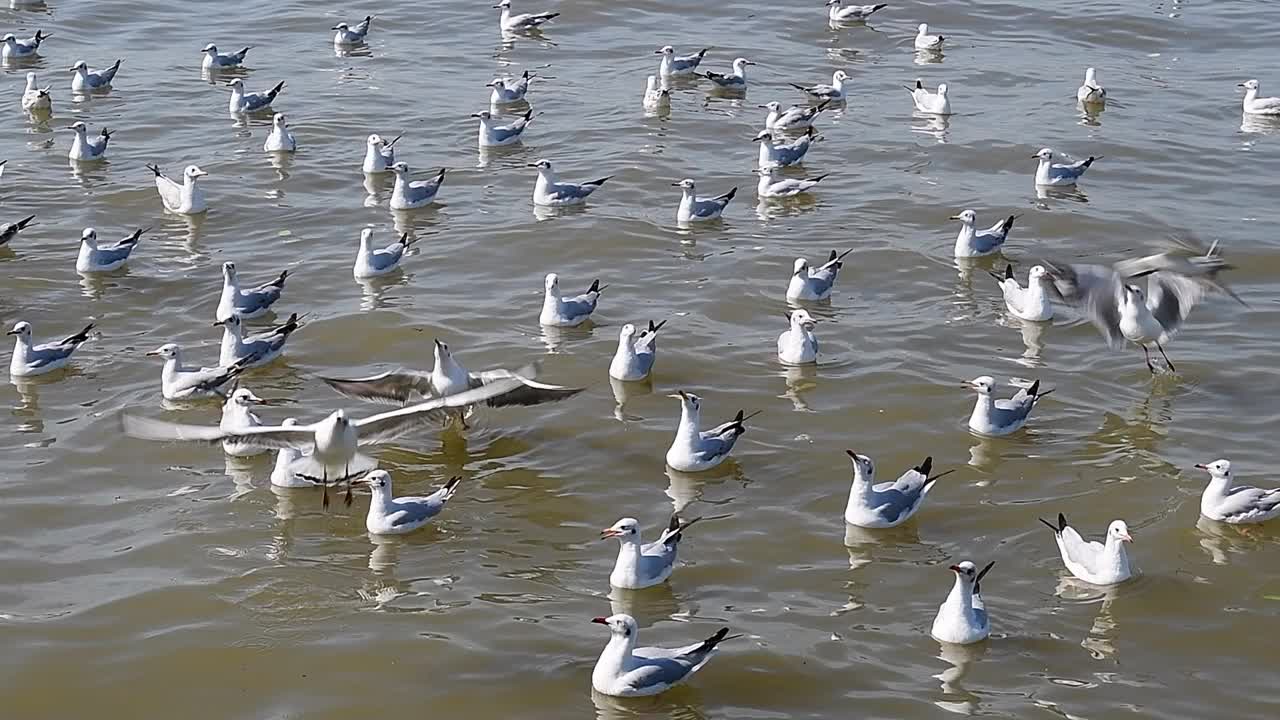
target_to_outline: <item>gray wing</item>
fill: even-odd
[[[922,485],[904,490],[896,487],[894,483],[883,483],[873,487],[871,495],[867,504],[877,513],[888,522],[896,522],[904,513],[908,512],[920,501]]]
[[[86,144],[94,156],[99,156],[103,154],[107,148],[110,138],[110,134],[105,130],[99,135],[92,139],[86,138],[85,144]]]
[[[376,268],[380,270],[396,265],[402,258],[407,247],[399,242],[380,250],[376,250],[371,254],[370,259],[371,264]]]
[[[581,317],[591,314],[596,308],[598,300],[598,295],[592,298],[592,294],[584,294],[572,298],[562,299],[561,304],[562,312],[566,317],[573,318]]]
[[[511,379],[516,379],[520,383],[511,390],[487,399],[486,404],[491,407],[529,406],[552,402],[558,402],[572,397],[586,389],[540,383],[530,378],[537,370],[536,366],[528,366],[516,372],[502,369],[470,374],[471,388],[478,388],[490,384]]]
[[[1237,520],[1245,520],[1272,512],[1280,505],[1280,488],[1267,490],[1245,486],[1240,486],[1231,489],[1220,504],[1219,509],[1223,516]]]
[[[656,542],[645,545],[642,549],[639,566],[642,576],[650,578],[657,577],[665,573],[675,562],[677,558],[677,542],[664,543]]]
[[[90,253],[94,263],[101,265],[128,259],[135,245],[129,245],[122,247],[118,246],[107,248],[100,248]]]
[[[388,519],[393,527],[397,527],[426,521],[438,515],[446,504],[435,498],[399,498],[391,501],[396,510],[388,515]]]
[[[264,426],[237,428],[233,433],[216,426],[207,426],[173,423],[124,413],[120,416],[124,433],[136,438],[157,441],[175,441],[214,444],[224,441],[268,449],[295,449],[305,451],[312,447],[314,438],[313,428],[309,426]]]
[[[1169,272],[1156,272],[1150,276],[1149,283],[1147,305],[1153,315],[1165,330],[1160,339],[1163,343],[1176,334],[1187,317],[1192,307],[1202,299],[1205,293],[1205,287],[1202,282]]]
[[[438,192],[444,179],[445,171],[441,170],[439,174],[431,180],[413,181],[406,183],[406,196],[413,201],[421,201],[435,196]]]
[[[684,657],[673,658],[643,658],[644,664],[623,675],[620,679],[629,686],[637,690],[654,687],[668,687],[679,683],[695,669],[700,661]],[[647,647],[634,650],[632,655],[642,659],[641,650],[649,650]]]
[[[364,445],[384,443],[397,439],[419,427],[441,422],[459,409],[486,402],[491,398],[515,389],[521,382],[519,377],[496,381],[478,388],[375,415],[352,422],[360,434],[359,444]]]
[[[404,369],[398,369],[366,378],[346,379],[323,377],[319,378],[342,395],[362,400],[385,404],[403,405],[415,396],[428,397],[434,394],[434,389],[431,385],[429,373]]]
[[[1059,299],[1081,311],[1098,329],[1110,345],[1121,343],[1124,339],[1119,329],[1121,296],[1123,281],[1120,275],[1110,268],[1091,264],[1061,265],[1045,262],[1053,280],[1053,288]]]
[[[504,126],[490,126],[490,132],[495,141],[504,141],[509,140],[518,136],[524,131],[529,121],[529,118],[520,118],[508,125]]]
[[[1076,179],[1083,175],[1091,163],[1091,159],[1087,159],[1079,162],[1068,164],[1056,164],[1050,163],[1048,171],[1049,177],[1054,180],[1065,179]]]
[[[243,96],[244,108],[249,111],[258,110],[268,106],[273,101],[268,95],[257,93],[250,93]]]

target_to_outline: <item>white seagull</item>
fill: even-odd
[[[406,251],[414,241],[407,232],[402,234],[398,240],[383,248],[378,248],[373,245],[373,229],[366,228],[361,231],[358,250],[353,270],[353,276],[357,279],[364,279],[389,274],[398,269]]]
[[[437,195],[445,178],[447,168],[442,167],[434,178],[427,180],[415,181],[408,179],[409,167],[405,162],[397,162],[390,166],[391,171],[395,173],[395,181],[389,204],[391,210],[406,210],[422,208],[432,203]]]
[[[788,83],[793,87],[802,91],[815,100],[834,102],[838,103],[844,101],[846,97],[844,86],[849,76],[844,70],[836,70],[833,74],[831,84],[818,84],[807,86],[794,83]]]
[[[479,147],[483,148],[509,146],[520,141],[523,133],[530,123],[534,116],[532,108],[521,117],[506,125],[498,125],[493,123],[492,113],[486,110],[471,114],[479,120],[478,139]]]
[[[558,12],[549,12],[512,14],[510,10],[511,0],[501,0],[498,4],[493,6],[494,9],[500,9],[500,30],[508,33],[526,31],[536,29],[544,23],[560,15]]]
[[[1070,163],[1054,163],[1055,152],[1049,148],[1043,148],[1031,157],[1039,160],[1034,183],[1039,186],[1058,187],[1066,187],[1075,186],[1078,180],[1100,156],[1090,156],[1086,160]]]
[[[266,404],[264,400],[246,388],[237,388],[232,391],[223,404],[219,427],[222,431],[233,434],[247,428],[258,427],[262,425],[260,418],[253,412],[253,405]],[[268,449],[223,440],[222,445],[225,454],[235,457],[252,457],[266,453]]]
[[[672,443],[665,456],[667,466],[678,472],[700,472],[716,468],[727,458],[740,436],[746,432],[745,421],[757,415],[759,411],[746,416],[741,409],[732,420],[705,431],[700,430],[700,413],[701,397],[681,390],[669,397],[680,399],[682,404],[681,416]]]
[[[709,49],[705,48],[693,55],[685,56],[676,56],[673,46],[667,45],[655,51],[655,54],[663,55],[659,69],[659,75],[664,78],[675,77],[689,77],[697,74],[697,69]]]
[[[533,193],[533,204],[541,206],[568,206],[585,204],[587,198],[613,176],[609,176],[578,184],[561,182],[553,170],[550,161],[543,159],[532,165],[539,170]]]
[[[248,368],[246,363],[208,368],[187,366],[183,363],[181,347],[174,343],[168,343],[145,354],[149,356],[158,356],[164,358],[161,381],[162,395],[166,400],[183,400],[218,396],[222,396],[220,388],[232,382]]]
[[[233,78],[227,85],[232,89],[228,104],[229,112],[234,115],[270,110],[272,103],[285,86],[285,82],[281,81],[270,90],[264,93],[245,93],[243,80],[239,78]]]
[[[369,31],[371,22],[375,16],[367,15],[364,19],[353,27],[349,26],[347,22],[341,22],[331,28],[335,33],[333,40],[334,46],[353,46],[363,44]]]
[[[965,560],[949,567],[957,575],[952,590],[939,609],[931,629],[931,635],[940,642],[961,645],[977,643],[990,637],[990,622],[981,593],[980,583],[995,563],[989,563],[979,572],[971,561]]]
[[[844,517],[846,522],[855,526],[874,529],[893,528],[904,523],[917,512],[937,480],[954,471],[950,470],[932,476],[932,456],[926,457],[922,463],[906,471],[894,482],[875,483],[875,465],[869,457],[845,450],[853,464],[853,478]]]
[[[687,178],[671,186],[682,188],[682,197],[677,210],[677,222],[682,225],[719,219],[729,203],[735,196],[738,188],[734,187],[726,193],[714,197],[700,198],[696,196],[694,180]]]
[[[267,313],[270,308],[280,297],[290,270],[284,270],[272,281],[247,290],[242,290],[234,262],[228,261],[223,263],[223,285],[215,315],[215,321],[225,321],[233,315],[238,315],[242,320],[255,318]]]
[[[367,139],[367,150],[362,166],[362,171],[367,174],[378,174],[388,172],[395,163],[395,154],[394,145],[403,135],[398,135],[388,143],[382,137],[376,134],[370,134]]]
[[[96,231],[94,228],[85,228],[82,233],[76,267],[78,273],[110,272],[125,264],[141,238],[150,228],[140,228],[118,242],[104,246],[98,243]]]
[[[248,52],[254,46],[245,46],[236,53],[224,54],[219,54],[216,45],[211,43],[204,46],[201,51],[203,53],[202,70],[207,71],[239,67],[243,63]]]
[[[987,229],[982,230],[976,229],[976,214],[973,210],[967,209],[948,219],[959,220],[962,224],[954,245],[954,256],[960,258],[980,257],[995,254],[1001,250],[1018,215],[1011,215]]]
[[[1260,89],[1259,80],[1251,79],[1238,85],[1246,89],[1242,103],[1243,111],[1248,114],[1267,115],[1273,116],[1280,115],[1280,97],[1258,97]]]
[[[745,91],[747,86],[746,66],[757,64],[745,58],[739,57],[732,62],[732,71],[727,74],[712,72],[707,72],[702,75],[712,81],[719,89],[737,91]]]
[[[850,249],[838,254],[835,250],[831,251],[827,261],[817,268],[811,268],[805,258],[796,258],[786,293],[787,300],[810,302],[825,300],[829,298],[838,275],[843,266],[843,258],[853,251]]]
[[[1077,99],[1079,103],[1090,105],[1100,105],[1105,104],[1107,97],[1106,89],[1097,81],[1096,68],[1090,67],[1085,70],[1085,78],[1083,84],[1077,89]]]
[[[256,334],[244,336],[243,320],[236,314],[213,324],[223,328],[223,335],[220,347],[219,365],[230,366],[239,363],[248,368],[258,367],[269,363],[277,358],[283,353],[284,347],[291,334],[300,328],[299,316],[295,312],[283,323]]]
[[[917,78],[915,87],[905,86],[911,95],[916,110],[922,113],[938,115],[951,115],[952,111],[948,94],[948,86],[945,82],[939,84],[936,92],[929,92],[923,85],[922,81]]]
[[[829,0],[826,4],[828,8],[828,17],[831,24],[865,22],[871,15],[887,6],[887,4],[845,5],[842,0]]]
[[[267,153],[295,152],[297,147],[296,139],[289,130],[285,114],[277,113],[273,115],[272,128],[264,142],[263,151]]]
[[[43,88],[38,87],[37,73],[29,71],[26,75],[26,85],[21,100],[22,109],[30,113],[47,113],[51,111],[51,98],[49,85]]]
[[[1132,542],[1127,525],[1123,520],[1115,520],[1109,526],[1104,544],[1094,541],[1086,541],[1075,529],[1068,525],[1064,515],[1059,513],[1055,524],[1041,518],[1040,521],[1052,530],[1064,565],[1073,576],[1089,584],[1100,586],[1116,585],[1130,579],[1132,574],[1124,543]]]
[[[1045,266],[1035,265],[1029,270],[1027,287],[1022,287],[1015,278],[1012,265],[1008,264],[1004,275],[990,273],[998,281],[1006,306],[1011,315],[1021,319],[1036,322],[1044,322],[1052,319],[1054,314],[1051,298],[1052,281]]]
[[[601,286],[598,279],[594,280],[586,292],[571,298],[563,298],[559,286],[559,276],[555,273],[547,273],[544,283],[544,301],[539,318],[540,325],[554,327],[575,327],[586,322],[596,309],[600,293],[609,286]]]
[[[73,94],[81,94],[91,91],[109,88],[122,63],[122,59],[117,59],[113,65],[103,70],[91,71],[83,60],[76,62],[69,70],[73,75],[71,83],[71,90]]]
[[[774,135],[768,130],[762,130],[753,139],[760,144],[757,168],[785,167],[800,163],[809,150],[815,138],[815,130],[810,125],[802,136],[787,143],[778,143]]]
[[[636,697],[656,695],[685,681],[704,666],[716,652],[718,644],[729,638],[727,628],[722,628],[713,635],[700,643],[673,649],[650,647],[636,647],[639,627],[634,618],[624,613],[606,617],[596,617],[591,622],[607,626],[611,634],[609,641],[597,661],[592,674],[592,688],[603,695],[618,697]]]
[[[441,513],[447,503],[456,493],[462,477],[455,476],[429,496],[394,496],[390,474],[382,470],[375,470],[354,481],[353,485],[370,487],[372,494],[371,502],[366,518],[366,528],[369,533],[377,535],[394,535],[410,533],[425,526]]]
[[[1280,517],[1280,488],[1264,489],[1247,486],[1234,486],[1230,462],[1224,458],[1208,464],[1196,464],[1196,468],[1210,472],[1210,481],[1202,495],[1200,509],[1202,515],[1212,520],[1230,524],[1248,524],[1261,523]]]
[[[167,210],[178,214],[195,215],[205,212],[208,208],[204,192],[197,184],[198,178],[209,175],[196,165],[188,165],[183,171],[183,183],[176,182],[162,173],[158,165],[149,164],[145,166],[154,173],[156,187],[163,204]]]
[[[87,138],[87,126],[82,122],[77,121],[68,128],[75,133],[68,155],[70,160],[84,162],[89,162],[103,159],[112,133],[105,127],[100,130],[100,134],[93,139]]]
[[[810,128],[817,115],[829,107],[831,101],[825,101],[815,106],[792,106],[784,110],[779,102],[773,101],[760,106],[769,110],[764,123],[767,130],[782,132],[793,132],[802,131]]]
[[[818,340],[813,332],[817,321],[805,309],[796,309],[789,314],[789,329],[780,334],[777,340],[777,355],[780,363],[793,366],[806,365],[816,363],[819,346]]]
[[[968,422],[968,428],[978,434],[988,436],[1001,436],[1011,434],[1024,426],[1032,410],[1039,400],[1054,391],[1050,390],[1039,392],[1039,379],[1028,387],[1022,388],[1010,399],[996,399],[992,396],[995,386],[995,380],[990,376],[980,376],[962,385],[978,393],[976,402]]]
[[[618,346],[609,368],[609,377],[626,382],[642,381],[651,374],[656,357],[656,345],[657,333],[668,321],[664,320],[656,324],[650,319],[647,329],[640,332],[638,338],[636,326],[629,323],[623,325],[620,331]]]
[[[664,83],[660,82],[658,76],[654,75],[648,75],[646,83],[646,89],[643,98],[643,109],[653,112],[665,108],[669,108],[670,104],[670,90]]]
[[[814,187],[828,175],[824,174],[810,178],[799,179],[782,177],[780,168],[774,167],[757,169],[756,173],[761,177],[757,187],[757,193],[760,199],[773,198],[790,198],[807,192]]]
[[[0,224],[0,248],[6,245],[12,240],[36,218],[35,213],[24,218],[12,223],[4,223]],[[4,162],[0,161],[0,172],[2,172]]]
[[[933,51],[938,51],[942,49],[945,39],[943,35],[929,34],[929,27],[927,23],[920,23],[918,26],[918,33],[914,40],[914,46],[916,50]]]
[[[27,322],[19,320],[7,334],[16,337],[14,349],[11,359],[10,368],[10,377],[30,377],[45,374],[65,367],[69,362],[73,353],[84,343],[89,340],[89,334],[96,325],[92,322],[79,332],[55,342],[32,344],[32,326]]]
[[[275,463],[269,479],[272,486],[287,488],[312,488],[316,485],[311,481],[300,477],[291,470],[291,466],[304,453],[291,447],[286,447],[278,449]],[[293,418],[287,418],[282,421],[282,427],[294,427],[298,425],[297,420]]]
[[[665,582],[673,572],[677,560],[678,546],[684,531],[702,518],[697,518],[683,523],[677,515],[672,515],[669,523],[656,542],[646,544],[642,542],[638,521],[633,518],[622,518],[610,527],[601,531],[601,539],[616,538],[619,542],[619,552],[609,579],[610,585],[617,589],[636,590],[651,587]]]
[[[491,105],[500,105],[517,103],[524,101],[532,79],[536,76],[526,69],[521,76],[517,78],[508,77],[502,78],[494,78],[485,86],[492,89],[490,100]]]
[[[43,35],[42,30],[38,29],[32,38],[24,39],[19,39],[12,33],[5,34],[0,40],[0,58],[6,59],[18,59],[35,57],[38,53],[41,43],[51,35]]]

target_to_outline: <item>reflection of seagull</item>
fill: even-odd
[[[895,481],[875,484],[875,465],[869,457],[846,450],[853,463],[853,479],[844,518],[848,524],[869,528],[891,528],[902,524],[918,511],[927,495],[939,478],[952,472],[952,469],[932,476],[932,456],[928,457],[919,465],[906,471]]]
[[[1086,541],[1075,529],[1068,525],[1064,515],[1059,512],[1056,525],[1044,519],[1040,521],[1052,530],[1064,564],[1070,573],[1077,578],[1093,585],[1104,586],[1122,583],[1131,577],[1131,570],[1124,543],[1133,541],[1123,520],[1113,521],[1108,528],[1105,544],[1094,541]]]
[[[636,647],[639,627],[634,618],[624,613],[607,618],[597,617],[591,621],[609,627],[611,637],[595,666],[592,675],[592,685],[596,691],[609,696],[632,697],[655,695],[683,682],[703,667],[716,652],[718,644],[729,638],[727,626],[700,643],[673,649],[650,647]]]

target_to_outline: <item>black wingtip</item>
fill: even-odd
[[[160,177],[162,174],[158,165],[150,164],[146,164],[145,167],[153,172],[156,177]]]
[[[698,58],[702,59],[709,50],[709,48],[704,48],[698,52],[697,55]]]
[[[1056,534],[1059,532],[1059,528],[1054,525],[1054,524],[1043,518],[1038,518],[1038,520]]]
[[[825,174],[814,177],[808,179],[813,182],[818,183],[830,175],[828,174]]]
[[[597,293],[601,292],[601,288],[599,279],[594,279],[592,283],[587,292],[590,293]]]
[[[655,333],[663,327],[667,323],[667,318],[655,324],[653,320],[649,320],[648,325],[648,331],[651,333]]]
[[[932,456],[927,456],[924,461],[914,468],[915,471],[927,477],[930,475],[932,468],[933,460]]]
[[[1006,270],[1004,276],[1004,280],[1010,280],[1015,278],[1013,267],[1012,267],[1011,263],[1006,265]]]
[[[738,186],[734,186],[727,194],[726,192],[725,198],[726,202],[733,199],[738,191]]]
[[[283,288],[288,276],[290,275],[290,270],[286,269],[286,270],[281,271],[275,282],[271,283],[274,285]]]
[[[1064,514],[1060,512],[1058,515],[1058,532],[1065,530],[1068,526],[1067,521]]]
[[[1027,390],[1027,394],[1032,397],[1038,396],[1040,381],[1037,379]]]

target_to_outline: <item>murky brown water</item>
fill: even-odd
[[[1236,83],[1255,76],[1274,92],[1280,6],[1266,2],[894,3],[872,27],[830,31],[821,4],[545,2],[564,13],[540,41],[501,45],[489,3],[381,3],[368,54],[335,58],[326,28],[367,12],[294,3],[50,3],[47,8],[0,10],[0,30],[52,32],[40,70],[54,86],[55,116],[48,126],[30,126],[17,107],[25,67],[3,69],[0,221],[38,212],[40,222],[1,252],[0,325],[28,319],[42,337],[68,334],[92,318],[103,333],[63,375],[0,388],[11,429],[0,433],[0,685],[6,717],[334,718],[367,715],[510,717],[939,717],[937,709],[1012,717],[1274,717],[1274,632],[1280,611],[1280,528],[1237,530],[1198,522],[1199,462],[1229,455],[1246,479],[1272,482],[1277,333],[1274,187],[1280,127],[1241,124]],[[430,337],[446,338],[473,369],[544,357],[547,379],[589,384],[587,393],[560,406],[485,414],[470,432],[427,433],[381,454],[402,492],[424,491],[456,472],[467,480],[440,523],[402,540],[372,540],[362,529],[365,501],[323,513],[317,494],[269,489],[270,460],[226,461],[220,451],[122,439],[114,415],[127,406],[160,415],[159,366],[141,354],[168,340],[183,343],[196,361],[212,362],[219,336],[210,326],[224,259],[253,279],[294,268],[282,310],[313,313],[282,361],[249,377],[257,394],[292,401],[262,415],[314,417],[343,403],[311,374],[429,363]],[[984,265],[957,270],[949,255],[956,228],[944,218],[967,206],[987,221],[1021,212],[1007,255],[1023,267],[1045,255],[1108,260],[1176,229],[1224,241],[1250,309],[1212,300],[1170,349],[1180,374],[1151,380],[1136,350],[1107,351],[1092,329],[1067,315],[1041,331],[1008,320]],[[756,104],[800,99],[785,83],[822,81],[837,67],[851,72],[854,101],[824,120],[806,171],[831,174],[811,201],[771,209],[754,207]],[[588,619],[614,610],[636,614],[646,642],[683,643],[726,624],[743,633],[688,686],[651,700],[620,702],[591,697],[589,671],[606,638]],[[932,456],[949,475],[911,526],[886,533],[847,532],[841,519],[850,477],[844,448],[869,452],[887,472]],[[661,524],[675,503],[691,515],[730,515],[694,529],[669,586],[610,598],[607,578],[616,550],[595,533],[624,514]],[[817,371],[783,372],[772,357],[791,260],[848,246],[856,250],[819,328],[824,352]],[[211,40],[228,49],[252,43],[250,87],[289,82],[276,108],[288,114],[302,149],[279,168],[260,152],[266,121],[239,128],[225,113],[226,92],[200,80],[198,48]],[[1064,584],[1051,537],[1034,519],[1061,511],[1091,533],[1120,516],[1133,528],[1140,579],[1105,595]],[[662,460],[677,416],[676,387],[699,391],[712,418],[762,408],[728,467],[696,478],[665,473]],[[720,71],[738,54],[758,61],[747,102],[707,97],[705,83],[678,89],[669,119],[645,118],[638,96],[663,44],[713,48],[705,64]],[[1038,378],[1057,388],[1024,434],[979,441],[963,427],[972,398],[956,384],[979,373]],[[928,638],[929,622],[952,579],[945,565],[964,557],[998,562],[984,586],[996,633],[988,644],[957,655]],[[470,113],[486,107],[484,82],[504,66],[552,75],[529,95],[538,113],[524,145],[478,162]],[[403,131],[400,155],[419,172],[451,167],[438,207],[398,218],[385,209],[389,186],[361,187],[364,135]],[[652,393],[642,389],[619,408],[606,373],[621,323],[669,316]],[[543,274],[555,269],[569,287],[609,281],[595,329],[548,338],[536,325]],[[532,213],[530,161],[549,157],[569,180],[615,174],[586,210],[542,222]],[[384,239],[401,227],[422,239],[402,278],[366,289],[350,279],[359,228],[368,224]],[[163,215],[143,163],[203,165],[213,210],[197,223]],[[80,229],[91,224],[109,239],[155,224],[125,272],[83,283],[72,271]],[[1074,197],[1036,197],[1029,155],[1043,145],[1103,156]],[[689,175],[708,193],[743,187],[722,224],[687,235],[674,229],[675,181]],[[65,160],[73,119],[117,130],[107,165],[75,174]],[[64,68],[80,57],[99,67],[121,55],[126,61],[111,95],[72,105]],[[902,83],[949,81],[957,115],[941,126],[913,116]],[[1095,65],[1115,101],[1099,117],[1082,118],[1072,98],[1086,65]],[[915,64],[910,39],[922,19],[950,38],[942,64]],[[216,423],[216,405],[169,413],[170,418]]]

